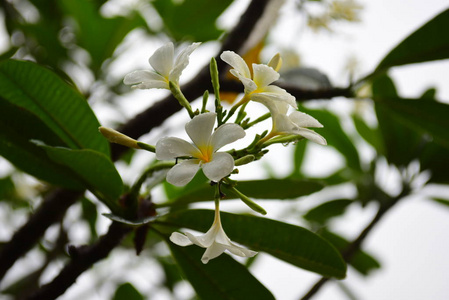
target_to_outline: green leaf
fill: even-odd
[[[229,256],[223,255],[214,259],[207,264],[203,264],[200,259],[205,250],[198,247],[180,247],[168,241],[168,244],[175,259],[185,276],[192,285],[198,295],[202,299],[233,299],[237,300],[256,299],[275,299],[269,290],[264,286],[242,265]]]
[[[98,131],[99,123],[85,99],[76,91],[57,76],[53,72],[34,63],[30,62],[11,60],[0,62],[0,97],[24,110],[28,111],[34,115],[50,129],[60,139],[69,147],[75,149],[87,148],[96,150],[109,156],[109,144],[101,135]],[[27,120],[19,120],[26,124]]]
[[[0,96],[0,155],[7,159],[18,168],[40,179],[50,183],[73,189],[82,189],[83,187],[78,181],[73,178],[67,169],[49,159],[45,151],[35,144],[30,142],[31,139],[38,139],[50,145],[64,145],[64,142],[50,129],[33,114],[28,111],[10,103]]]
[[[130,283],[122,283],[116,290],[114,295],[113,300],[143,300],[145,299],[143,295]]]
[[[103,154],[89,149],[75,150],[59,147],[53,147],[41,145],[51,160],[66,167],[72,171],[72,176],[80,181],[84,186],[90,190],[114,212],[117,212],[118,204],[118,200],[123,191],[123,183],[120,176],[111,160]]]
[[[326,241],[317,235],[301,227],[269,219],[246,215],[239,215],[221,212],[221,218],[224,229],[229,237],[234,241],[247,246],[252,250],[263,251],[298,267],[330,277],[344,278],[346,273],[346,265],[337,250]],[[188,228],[199,231],[206,232],[212,224],[214,212],[210,210],[189,210],[185,211],[178,211],[165,216],[159,220],[165,224],[180,227]]]
[[[415,99],[389,98],[383,98],[378,101],[377,106],[383,106],[388,108],[390,114],[399,122],[422,135],[422,134],[426,133],[432,136],[435,142],[449,149],[449,105],[440,102]]]
[[[132,226],[136,226],[138,227],[142,225],[148,224],[149,222],[154,221],[155,217],[151,216],[152,217],[146,217],[142,219],[134,221],[135,220],[128,220],[120,216],[112,214],[106,213],[102,215],[113,221],[128,225]]]
[[[320,121],[324,126],[317,131],[327,140],[328,144],[336,149],[345,157],[348,167],[354,170],[361,170],[360,161],[359,155],[357,149],[351,140],[348,136],[344,131],[337,116],[336,116],[329,111],[323,110],[314,110],[302,108],[300,110],[312,116]]]
[[[165,27],[173,38],[178,41],[190,40],[200,42],[217,39],[223,31],[217,29],[216,24],[217,17],[234,1],[228,0],[186,0],[182,1],[164,0],[156,0],[151,3],[158,12],[164,22]]]
[[[247,181],[239,181],[235,187],[242,193],[251,198],[262,199],[293,199],[313,193],[320,190],[324,187],[321,183],[309,181],[290,178],[284,179],[271,179]],[[179,196],[173,201],[181,206],[189,203],[213,200],[215,189],[208,184],[202,184],[196,189],[187,191],[186,193]],[[239,199],[239,196],[233,192],[224,185],[222,185],[222,192],[226,195],[224,199]]]
[[[306,147],[308,143],[304,142],[300,142],[296,144],[294,154],[294,167],[293,171],[291,175],[294,178],[301,178],[302,176],[301,168],[305,155],[306,151]]]
[[[355,114],[352,116],[355,127],[357,131],[363,139],[376,149],[376,151],[380,153],[380,154],[384,154],[385,152],[384,144],[383,143],[382,138],[378,129],[379,128],[373,128],[367,125],[363,118]]]
[[[388,106],[382,105],[379,101],[375,101],[375,109],[378,122],[379,131],[382,139],[382,143],[384,146],[384,151],[383,153],[389,162],[398,166],[406,166],[415,158],[419,155],[423,139],[421,134],[419,134],[396,120],[394,115]],[[383,75],[376,78],[372,85],[373,95],[373,99],[388,99],[398,97],[395,86],[391,78],[386,75]]]
[[[408,64],[423,62],[449,58],[449,35],[441,28],[449,28],[449,9],[447,9],[425,24],[420,28],[414,32],[395,47],[379,64],[374,73],[378,74],[393,66],[398,66]]]
[[[436,202],[446,206],[449,207],[449,200],[438,198],[430,198]]]
[[[369,254],[363,251],[358,250],[349,263],[356,270],[360,273],[364,275],[368,275],[372,271],[380,268],[380,263],[373,257]],[[348,247],[350,243],[346,240],[340,236],[334,233],[330,232],[326,230],[322,230],[320,233],[321,236],[330,242],[341,251],[344,251]]]
[[[447,170],[447,166],[449,166],[449,157],[447,148],[441,146],[435,143],[427,142],[423,147],[422,151],[420,152],[419,159],[421,170],[431,170],[431,177],[429,181],[435,183],[441,183],[445,184],[449,183],[449,173]]]
[[[88,51],[91,57],[91,64],[95,74],[98,72],[105,61],[112,56],[117,47],[131,30],[137,27],[147,28],[146,23],[138,13],[134,13],[128,16],[124,17],[105,18],[101,15],[100,11],[92,1],[84,0],[78,0],[76,1],[62,1],[60,4],[65,12],[76,21],[78,26],[76,31],[77,41],[78,45],[82,47]]]
[[[84,197],[81,199],[82,209],[82,217],[87,223],[89,227],[91,236],[91,241],[94,242],[98,236],[96,227],[97,219],[97,208],[95,204],[93,203],[88,199]]]
[[[348,199],[338,199],[326,202],[310,210],[303,216],[306,220],[311,221],[317,222],[321,224],[325,224],[330,218],[335,217],[341,215],[345,212],[347,207],[355,201]]]

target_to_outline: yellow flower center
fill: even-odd
[[[202,146],[198,147],[199,151],[193,156],[199,159],[204,163],[207,163],[211,161],[213,156],[213,147],[210,145],[204,145],[206,146]]]

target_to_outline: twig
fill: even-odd
[[[63,189],[57,189],[49,194],[36,212],[31,216],[26,224],[16,232],[9,242],[4,245],[0,252],[0,281],[7,271],[15,262],[18,259],[33,247],[45,232],[48,227],[53,224],[60,221],[69,207],[81,196],[83,192]]]
[[[70,248],[69,252],[72,258],[70,262],[64,267],[57,277],[54,278],[53,281],[43,286],[35,293],[26,298],[30,300],[46,300],[55,299],[66,291],[76,280],[78,276],[88,269],[95,263],[107,257],[112,250],[119,244],[126,235],[132,231],[132,228],[115,222],[111,224],[106,235],[102,236],[96,243],[91,246],[76,248]]]

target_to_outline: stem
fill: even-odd
[[[267,113],[265,114],[253,121],[247,124],[242,126],[244,128],[242,129],[247,129],[271,117],[271,114],[269,113]]]
[[[240,106],[246,103],[250,100],[248,96],[248,95],[245,94],[243,98],[232,107],[228,113],[223,123],[226,123],[235,112]]]

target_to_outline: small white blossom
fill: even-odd
[[[244,137],[246,133],[241,126],[231,123],[224,124],[212,133],[215,122],[216,113],[205,113],[195,117],[185,125],[185,130],[193,142],[192,144],[182,139],[174,137],[167,137],[160,139],[156,145],[156,158],[160,160],[174,159],[181,157],[191,157],[192,159],[183,160],[174,166],[168,173],[166,178],[168,182],[176,186],[184,186],[190,181],[201,167],[206,177],[213,181],[218,181],[231,173],[234,167],[234,159],[230,154],[223,152],[217,152],[221,147]]]
[[[218,208],[216,209],[214,222],[212,226],[204,235],[196,236],[188,232],[184,235],[177,232],[173,232],[169,239],[174,243],[180,246],[187,246],[195,244],[196,245],[207,249],[203,255],[201,260],[205,265],[210,260],[219,256],[226,250],[237,256],[246,257],[251,257],[257,254],[257,252],[247,249],[232,242],[227,236],[222,227]]]
[[[243,83],[245,90],[245,96],[254,101],[259,102],[273,101],[278,102],[284,102],[297,109],[297,106],[295,98],[285,90],[277,86],[271,85],[270,84],[279,79],[280,75],[271,65],[277,68],[281,62],[275,60],[279,59],[276,55],[274,60],[268,65],[262,64],[252,64],[253,76],[252,76],[249,68],[244,59],[234,52],[230,51],[224,51],[220,56],[222,60],[229,64],[233,68],[229,71]]]
[[[273,124],[271,134],[272,136],[281,134],[281,135],[285,134],[298,135],[310,140],[321,145],[328,145],[324,137],[314,131],[307,128],[307,127],[318,128],[322,128],[323,126],[320,122],[308,114],[298,111],[294,111],[287,116],[288,108],[289,108],[287,104],[278,102],[266,102],[265,104],[269,109],[272,116],[272,120]]]
[[[132,85],[132,88],[145,89],[158,88],[169,89],[169,81],[173,82],[174,84],[179,85],[179,78],[183,71],[187,66],[189,62],[189,55],[202,43],[194,43],[180,52],[176,59],[174,57],[174,47],[173,43],[169,42],[156,50],[153,55],[149,58],[149,62],[155,71],[143,70],[137,70],[126,75],[123,82],[128,85]]]

